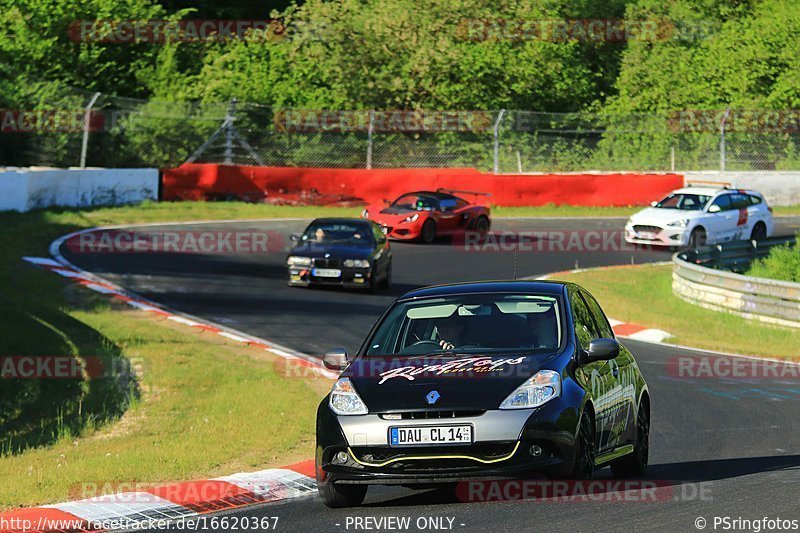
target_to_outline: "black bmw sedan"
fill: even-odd
[[[392,274],[392,255],[389,243],[381,228],[374,222],[362,219],[336,218],[321,218],[312,221],[301,235],[293,235],[292,239],[297,242],[287,258],[289,286],[332,285],[355,288],[361,288],[373,291],[380,287],[389,288]]]
[[[592,294],[573,283],[516,281],[455,284],[414,290],[398,299],[375,325],[356,355],[350,357],[342,350],[327,353],[324,360],[327,367],[344,370],[317,412],[316,474],[320,495],[328,506],[336,507],[361,504],[368,485],[409,485],[503,478],[522,478],[546,475],[558,478],[591,479],[595,469],[610,466],[616,477],[642,476],[648,463],[650,404],[649,391],[632,353],[617,341],[608,320]]]

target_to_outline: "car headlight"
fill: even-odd
[[[408,223],[416,221],[419,217],[419,215],[420,214],[416,213],[415,214],[408,217],[403,220],[404,223]]]
[[[538,407],[561,395],[561,379],[559,373],[551,370],[541,370],[527,380],[506,398],[499,407],[501,409],[518,409]]]
[[[363,259],[346,259],[343,263],[344,267],[349,268],[370,268],[370,261]]]
[[[366,219],[367,218],[369,217],[369,211],[366,209],[364,209],[361,214],[361,217]]]
[[[690,221],[689,219],[681,219],[679,220],[667,223],[667,226],[673,227],[677,227],[686,228],[688,225]]]
[[[335,383],[332,389],[329,399],[329,405],[333,412],[339,415],[360,415],[367,414],[368,410],[365,404],[356,391],[351,381],[347,378],[342,378]]]
[[[312,260],[310,257],[294,256],[289,256],[287,260],[287,264],[291,266],[309,266],[312,264]]]

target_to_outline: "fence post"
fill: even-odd
[[[373,145],[374,118],[375,113],[374,110],[369,111],[368,135],[367,144],[366,167],[368,170],[372,169]]]
[[[226,138],[224,148],[224,161],[226,165],[231,165],[233,161],[233,156],[234,138],[235,134],[234,127],[235,116],[237,99],[234,96],[231,100],[227,109],[227,113],[225,119],[226,128],[225,129]]]
[[[674,172],[675,172],[675,146],[672,146],[671,149],[671,171]]]
[[[494,125],[493,131],[494,139],[494,174],[499,174],[499,127],[506,110],[502,109],[499,113]]]
[[[730,108],[728,107],[725,112],[721,121],[720,128],[721,135],[720,138],[720,171],[725,173],[726,167],[726,153],[725,136],[725,132],[726,122],[730,112]]]
[[[85,109],[84,118],[83,134],[80,161],[80,168],[85,168],[87,155],[89,131],[91,123],[91,118],[90,114],[92,108],[101,94],[100,92],[96,92]]]

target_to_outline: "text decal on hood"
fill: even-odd
[[[406,366],[393,369],[380,374],[381,378],[379,385],[393,378],[405,378],[406,380],[413,381],[417,375],[425,373],[434,373],[434,375],[439,375],[453,373],[470,372],[479,373],[500,371],[505,365],[516,365],[522,363],[526,358],[522,357],[494,360],[490,357],[473,357],[445,363],[420,366]]]

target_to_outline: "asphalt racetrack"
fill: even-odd
[[[668,372],[670,362],[680,355],[700,355],[704,353],[624,340],[636,356],[649,385],[652,399],[650,466],[647,477],[658,485],[657,497],[624,501],[614,497],[579,498],[570,502],[528,499],[497,502],[466,502],[452,487],[418,490],[395,487],[372,487],[362,508],[328,510],[315,496],[226,513],[238,517],[279,517],[275,531],[451,530],[476,531],[637,531],[648,530],[673,531],[724,530],[723,523],[714,524],[715,517],[758,521],[764,518],[800,521],[798,490],[800,480],[800,378],[680,379]],[[63,255],[76,265],[111,280],[136,293],[181,311],[253,334],[316,357],[336,345],[355,351],[376,319],[396,296],[418,286],[451,282],[513,278],[530,276],[577,267],[667,261],[671,253],[664,251],[620,249],[620,236],[616,237],[617,250],[559,249],[543,243],[544,249],[514,252],[466,250],[464,244],[441,242],[429,246],[394,242],[394,284],[391,291],[373,295],[351,291],[291,288],[286,285],[285,250],[264,254],[197,255],[193,254],[85,254],[62,248]],[[619,233],[623,219],[515,219],[495,221],[492,232],[548,231],[547,240],[563,232],[581,235],[587,231]],[[230,222],[179,227],[181,231],[221,229],[273,231],[285,236],[303,229],[304,221]],[[776,235],[794,233],[800,226],[800,218],[780,218]],[[599,471],[596,477],[611,481],[609,469]],[[401,522],[379,522],[391,517]]]

